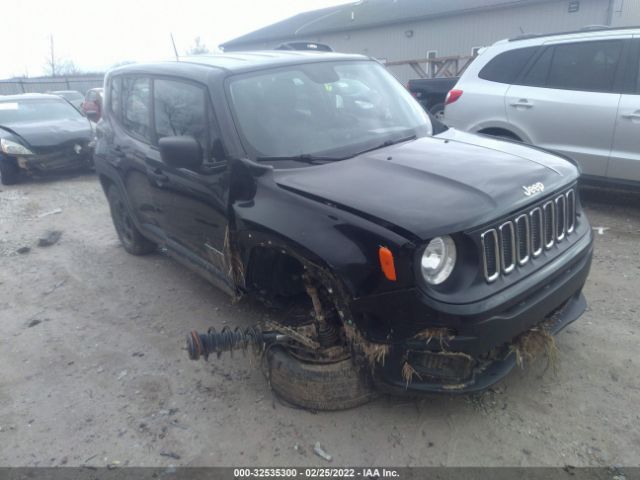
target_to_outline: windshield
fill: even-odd
[[[37,122],[57,120],[82,118],[77,110],[64,100],[53,99],[35,99],[23,100],[0,102],[0,124],[30,123]]]
[[[353,62],[326,62],[294,66],[234,77],[229,84],[230,98],[237,124],[244,142],[253,155],[263,157],[285,157],[301,155],[323,155],[348,156],[389,141],[393,141],[413,135],[420,136],[431,134],[432,128],[428,116],[402,85],[379,64],[372,61]]]

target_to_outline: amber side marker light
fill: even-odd
[[[397,279],[394,261],[393,255],[390,249],[381,246],[379,249],[379,259],[381,268],[386,278],[391,281],[396,281]]]

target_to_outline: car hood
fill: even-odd
[[[65,144],[72,141],[87,141],[91,139],[92,135],[92,129],[87,119],[80,117],[77,119],[69,119],[41,122],[6,124],[0,125],[0,132],[4,131],[19,137],[22,143],[36,153],[43,153],[54,147]]]
[[[542,150],[521,144],[449,129],[438,136],[428,137],[381,149],[346,160],[316,167],[276,170],[274,174],[276,183],[283,188],[361,215],[382,224],[394,226],[420,239],[473,228],[517,210],[551,192],[574,182],[579,174],[578,169],[567,160]],[[541,182],[544,186],[544,191],[527,196],[524,188]]]

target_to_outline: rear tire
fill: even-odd
[[[107,192],[107,197],[110,207],[113,223],[121,243],[126,251],[133,255],[145,255],[153,252],[158,248],[156,244],[145,237],[141,234],[135,225],[123,198],[118,188],[112,185]]]
[[[441,102],[431,107],[429,111],[438,121],[443,122],[444,120],[444,115],[445,107],[444,103]]]
[[[376,395],[369,382],[364,375],[359,373],[351,359],[347,359],[333,363],[319,364],[304,362],[292,356],[285,350],[275,346],[268,351],[267,356],[270,382],[272,388],[277,394],[290,403],[307,409],[325,411],[349,409],[362,405],[373,399]]]
[[[19,183],[20,172],[20,168],[14,160],[10,158],[0,158],[0,182],[4,185],[13,185]]]

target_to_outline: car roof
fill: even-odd
[[[21,100],[36,99],[51,99],[60,100],[60,96],[55,94],[30,93],[26,93],[24,94],[8,95],[4,95],[0,96],[0,102],[13,102]]]
[[[195,67],[209,67],[235,73],[246,71],[306,63],[312,63],[322,61],[371,60],[371,58],[362,55],[327,52],[282,50],[262,50],[258,51],[250,51],[234,52],[212,55],[203,55],[180,57],[178,61],[174,60],[154,63],[125,65],[117,68],[111,72],[123,73],[130,71],[139,71],[143,70],[150,73],[165,73],[173,68],[177,71],[183,71],[190,66]]]

